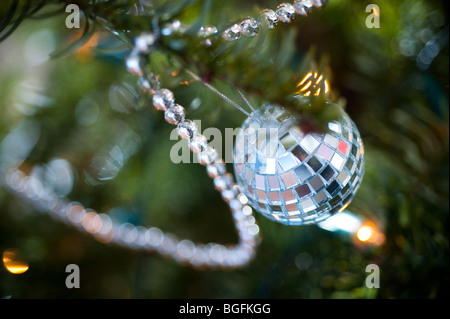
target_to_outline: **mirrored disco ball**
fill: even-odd
[[[303,133],[292,114],[282,107],[268,104],[255,111],[242,125],[242,129],[237,136],[233,154],[235,175],[242,192],[248,197],[250,203],[259,213],[272,220],[288,225],[299,225],[317,223],[345,209],[350,203],[360,185],[364,172],[364,150],[358,129],[347,114],[343,111],[340,120],[328,122],[328,131],[324,133]]]

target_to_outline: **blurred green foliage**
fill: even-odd
[[[190,77],[183,73],[173,76],[172,72],[188,67],[208,76],[221,91],[237,101],[236,87],[242,89],[256,106],[267,101],[287,104],[310,61],[325,59],[328,63],[324,69],[333,91],[333,99],[343,105],[359,127],[365,144],[366,172],[363,183],[349,209],[356,214],[375,223],[385,236],[383,245],[374,246],[358,243],[349,234],[326,231],[316,226],[286,227],[257,216],[263,239],[254,261],[245,268],[231,271],[209,270],[199,271],[159,256],[99,243],[89,236],[36,212],[27,204],[0,188],[0,251],[15,247],[22,252],[31,267],[25,274],[14,275],[0,268],[0,296],[16,298],[387,298],[438,298],[448,295],[448,207],[448,18],[446,1],[378,1],[382,27],[370,30],[365,24],[367,1],[331,0],[327,7],[249,40],[242,39],[234,43],[218,43],[209,48],[201,47],[188,36],[167,38],[151,56],[151,68],[161,76],[162,83],[173,90],[179,104],[186,106],[189,118],[202,119],[202,128],[215,127],[222,129],[240,126],[245,117],[199,84],[179,85]],[[44,14],[62,10],[64,3],[46,5],[36,13],[41,19],[24,18],[20,25],[0,45],[0,142],[18,123],[38,123],[41,128],[39,141],[23,167],[42,165],[54,158],[66,158],[76,170],[74,187],[69,197],[101,212],[108,212],[120,220],[145,225],[154,225],[196,241],[233,242],[237,240],[228,210],[200,165],[174,164],[169,159],[170,148],[177,142],[169,139],[172,129],[144,98],[135,98],[136,79],[126,73],[123,61],[129,47],[128,41],[142,30],[153,29],[151,17],[134,17],[122,14],[134,1],[97,2],[89,7],[85,1],[72,1],[80,4],[88,17],[102,17],[106,21],[90,20],[97,30],[118,30],[118,40],[104,31],[95,34],[94,41],[71,46],[84,32],[64,28],[65,14]],[[221,26],[257,12],[264,7],[275,8],[277,1],[155,1],[152,13],[160,15],[160,24],[175,18],[193,25],[217,24]],[[95,160],[107,154],[116,145],[130,146],[123,168],[102,180]],[[373,290],[365,287],[365,267],[372,262],[380,266],[382,287]],[[65,288],[65,265],[77,263],[81,270],[81,289]],[[426,69],[416,59],[432,39],[439,42],[439,51]],[[6,16],[9,6],[8,2],[0,4],[1,17]],[[169,41],[182,40],[182,49],[174,49]],[[44,58],[51,52],[60,52],[60,56],[48,61]],[[313,116],[320,123],[320,114],[328,114],[319,110]],[[438,38],[447,29],[447,40]],[[20,0],[18,10],[25,5]],[[130,34],[120,31],[129,28]]]

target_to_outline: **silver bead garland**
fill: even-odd
[[[222,38],[227,41],[235,41],[241,38],[241,36],[252,37],[256,36],[258,33],[260,28],[273,29],[277,24],[280,21],[284,23],[290,23],[296,14],[302,16],[308,15],[313,7],[318,8],[325,6],[328,1],[324,0],[295,0],[293,5],[286,2],[280,4],[275,10],[267,9],[262,10],[258,19],[248,17],[244,18],[241,22],[234,24],[226,29],[222,33]]]

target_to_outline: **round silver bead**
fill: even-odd
[[[277,8],[277,14],[279,18],[279,20],[285,23],[289,23],[294,16],[295,12],[294,6],[292,4],[288,3],[281,3]]]
[[[259,31],[259,25],[257,21],[254,18],[248,17],[244,19],[243,19],[241,23],[240,24],[240,30],[243,35],[249,37],[254,37]]]
[[[156,37],[151,33],[142,33],[142,34],[135,38],[135,49],[140,53],[146,54],[150,53],[150,51],[152,47],[156,40]]]
[[[192,152],[196,153],[200,153],[201,152],[207,147],[207,142],[208,144],[206,137],[200,134],[196,134],[198,135],[194,135],[189,141],[189,146]]]
[[[138,52],[134,51],[127,57],[125,62],[127,71],[131,74],[136,76],[136,75],[140,76],[144,73],[143,72],[141,65],[141,61],[142,63],[141,57],[136,53]]]
[[[274,11],[270,9],[266,9],[262,11],[260,16],[261,26],[268,29],[273,29],[279,21],[278,16],[275,11]]]
[[[305,16],[310,13],[311,9],[313,6],[313,1],[311,0],[296,0],[294,3],[295,12],[300,15]]]
[[[141,76],[139,78],[138,84],[142,91],[146,93],[152,93],[152,92],[160,89],[160,86],[159,77],[153,73],[149,73]],[[172,95],[172,100],[173,98],[173,93]]]
[[[178,124],[177,130],[180,137],[184,139],[190,140],[192,137],[198,133],[198,128],[194,121],[188,120],[186,120]]]
[[[233,183],[233,178],[230,173],[225,175],[217,176],[214,180],[214,184],[216,189],[220,191],[224,191],[226,189],[231,187]]]
[[[153,97],[153,104],[156,109],[165,111],[166,110],[174,104],[174,97],[173,92],[167,89],[164,89],[157,91],[155,95]]]
[[[205,38],[209,37],[218,33],[218,29],[214,26],[202,26],[199,30],[197,34],[200,37]]]
[[[184,121],[185,117],[185,113],[184,109],[181,105],[175,104],[174,105],[168,108],[165,112],[165,120],[170,124],[178,125],[180,122]]]
[[[225,30],[222,35],[222,38],[227,41],[234,41],[238,40],[241,36],[241,30],[240,25],[236,24],[234,24],[234,25]]]
[[[216,150],[213,148],[208,146],[204,151],[198,154],[198,159],[200,164],[203,165],[210,165],[214,163],[218,158],[218,154]]]

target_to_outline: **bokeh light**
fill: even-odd
[[[29,268],[29,265],[22,255],[21,252],[15,249],[8,249],[3,252],[2,259],[4,267],[11,273],[14,274],[22,274],[26,272]]]

